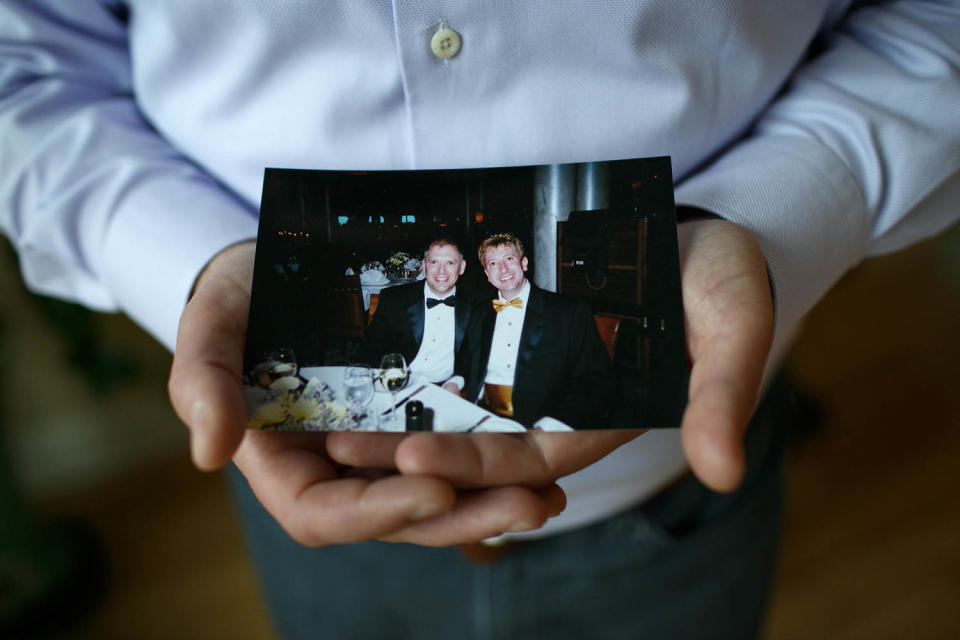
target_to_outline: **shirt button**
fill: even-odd
[[[440,59],[448,59],[457,55],[461,47],[461,39],[459,34],[453,30],[448,28],[443,28],[438,31],[432,36],[430,44],[433,54]]]

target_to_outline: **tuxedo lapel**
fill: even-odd
[[[544,309],[544,299],[537,288],[531,284],[531,289],[527,303],[528,308],[525,314],[524,323],[521,335],[516,374],[518,380],[521,373],[525,371],[535,349],[543,334],[545,324]]]
[[[425,321],[424,301],[423,288],[416,288],[416,296],[411,295],[406,310],[413,339],[413,342],[418,350],[423,338]]]
[[[479,385],[481,388],[486,377],[487,369],[489,361],[492,339],[496,321],[496,314],[491,305],[487,305],[482,312],[480,353],[480,365],[477,372]]]
[[[469,291],[461,287],[457,287],[457,305],[453,309],[454,324],[453,345],[453,352],[456,353],[460,351],[460,346],[463,342],[463,337],[467,331],[467,325],[470,321],[470,314],[472,306],[475,301],[470,295]]]
[[[470,315],[470,301],[462,292],[457,294],[457,299],[455,309],[455,336],[454,353],[458,352],[464,336]]]

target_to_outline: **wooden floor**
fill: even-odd
[[[769,622],[769,639],[801,639],[960,638],[960,367],[960,234],[955,227],[949,235],[902,253],[868,262],[847,276],[813,312],[792,356],[792,370],[808,391],[822,402],[829,413],[823,431],[794,450],[790,467],[788,502],[781,568]]]
[[[826,425],[811,438],[795,447],[789,463],[789,487],[781,563],[765,636],[774,640],[825,638],[840,640],[892,638],[960,639],[960,510],[957,506],[960,470],[960,229],[949,234],[897,255],[871,261],[847,275],[813,313],[792,355],[791,368],[803,387],[827,409]],[[81,490],[45,491],[44,506],[83,515],[99,527],[109,548],[113,573],[110,591],[102,607],[76,636],[82,638],[200,638],[263,639],[271,636],[221,478],[190,469],[183,440],[178,440],[161,459],[116,472]],[[170,417],[170,429],[181,429]]]

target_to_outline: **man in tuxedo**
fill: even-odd
[[[465,379],[466,398],[479,400],[497,414],[510,417],[526,426],[562,428],[553,421],[578,429],[603,428],[615,395],[615,381],[612,364],[599,336],[590,310],[585,302],[539,289],[527,280],[528,261],[520,240],[511,234],[496,234],[486,239],[479,247],[478,254],[488,280],[498,291],[498,298],[489,305],[478,305],[472,316],[463,348],[462,368],[457,369]]]
[[[384,289],[380,295],[380,300],[361,347],[361,357],[375,367],[385,353],[399,352],[403,354],[411,371],[441,385],[448,381],[454,372],[454,358],[461,345],[470,315],[472,295],[461,286],[458,293],[457,281],[465,271],[466,263],[458,245],[450,238],[437,238],[429,245],[424,255],[425,283],[417,282]],[[457,383],[450,383],[449,390],[458,391]]]

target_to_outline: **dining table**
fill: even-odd
[[[375,380],[374,397],[368,408],[377,418],[362,431],[405,431],[405,405],[414,399],[422,402],[432,431],[472,433],[485,432],[527,432],[526,428],[518,422],[497,415],[412,373],[404,387],[392,394],[378,381],[380,369],[371,369]],[[299,375],[307,381],[315,378],[332,389],[338,402],[346,403],[343,385],[346,366],[301,367]],[[396,411],[396,420],[388,420],[391,407]]]

